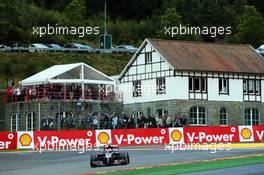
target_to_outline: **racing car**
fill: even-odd
[[[119,165],[125,165],[129,164],[130,160],[129,161],[129,156],[128,152],[119,152],[119,147],[114,145],[105,145],[103,148],[103,152],[96,155],[91,155],[90,158],[90,166],[93,167],[102,166]]]

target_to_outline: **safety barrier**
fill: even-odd
[[[107,144],[113,144],[121,146],[149,145],[158,144],[176,144],[199,143],[230,143],[253,142],[264,142],[264,126],[207,126],[202,127],[197,127],[159,128],[137,129],[128,129],[106,130],[72,130],[50,131],[29,131],[7,132],[0,132],[0,150],[29,149],[41,149],[45,150],[70,149],[91,148],[101,146]]]

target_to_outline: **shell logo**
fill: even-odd
[[[22,146],[30,146],[30,145],[32,141],[32,139],[30,135],[28,134],[22,134],[19,139],[19,143],[20,142]]]
[[[252,134],[251,130],[247,128],[243,128],[241,131],[241,135],[243,138],[244,139],[251,139],[249,138],[253,135]]]
[[[173,130],[171,133],[171,137],[174,142],[180,141],[182,137],[182,133],[178,130]]]
[[[107,144],[110,138],[108,133],[106,132],[102,132],[98,135],[98,139],[101,144]]]

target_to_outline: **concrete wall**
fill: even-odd
[[[156,110],[163,108],[167,110],[170,115],[175,116],[175,114],[184,115],[189,119],[190,108],[196,106],[203,107],[206,109],[207,117],[207,125],[211,125],[215,126],[220,125],[220,109],[223,107],[227,109],[228,117],[228,125],[244,125],[245,123],[244,116],[244,112],[246,108],[258,108],[260,115],[260,124],[264,125],[264,104],[256,102],[239,102],[217,101],[194,100],[166,100],[164,101],[148,102],[142,103],[126,104],[124,107],[126,113],[131,114],[135,111],[145,112],[144,113],[146,117],[149,110],[151,111],[151,115],[154,115]]]

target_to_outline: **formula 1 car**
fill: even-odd
[[[93,167],[102,166],[119,165],[126,165],[130,163],[129,156],[128,152],[119,152],[119,148],[118,146],[110,145],[105,145],[103,148],[103,152],[96,155],[91,155],[90,158],[90,166]]]

